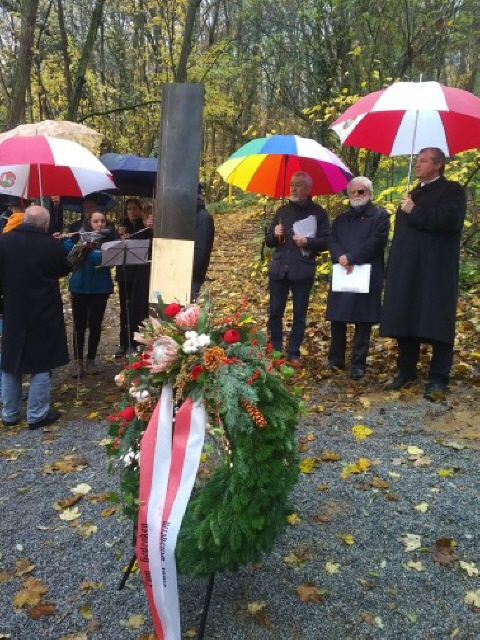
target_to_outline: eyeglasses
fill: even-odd
[[[357,194],[360,195],[364,195],[366,190],[364,189],[358,189],[356,190],[354,189],[349,191],[349,195],[353,195]]]

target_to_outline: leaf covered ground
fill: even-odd
[[[232,639],[444,638],[475,639],[480,597],[478,577],[478,392],[478,347],[479,304],[474,290],[460,300],[454,375],[446,404],[423,400],[420,383],[405,391],[384,393],[382,384],[394,373],[394,343],[374,338],[368,375],[358,384],[343,374],[330,375],[325,367],[329,328],[323,321],[327,283],[320,278],[313,297],[304,355],[305,367],[291,383],[308,407],[298,431],[301,477],[293,496],[287,532],[261,565],[245,567],[238,574],[217,576],[205,638]],[[152,639],[152,627],[140,578],[135,571],[122,592],[116,588],[131,553],[131,527],[108,497],[117,489],[115,477],[107,476],[103,441],[106,435],[105,419],[119,395],[112,379],[119,366],[110,355],[116,350],[118,302],[111,298],[101,348],[104,372],[77,382],[66,368],[55,372],[54,404],[65,413],[60,422],[39,434],[22,427],[0,430],[0,515],[2,526],[0,554],[0,638],[51,639],[119,638]],[[217,305],[229,312],[237,308],[245,297],[261,324],[266,322],[267,284],[259,258],[262,227],[254,212],[216,216],[217,237],[209,284]],[[184,637],[194,637],[206,587],[204,581],[180,577]],[[200,473],[208,478],[211,459],[205,454]],[[66,297],[67,320],[71,318]]]

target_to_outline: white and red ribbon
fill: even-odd
[[[171,384],[166,384],[141,441],[140,460],[140,481],[139,498],[140,502],[137,531],[136,556],[142,575],[156,634],[160,640],[181,640],[180,614],[175,557],[176,542],[182,521],[193,487],[203,446],[207,413],[202,403],[194,403],[189,397],[177,411],[175,424],[173,428],[173,393]]]

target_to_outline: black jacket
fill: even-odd
[[[15,374],[26,373],[33,374],[47,371],[68,363],[68,350],[63,313],[63,308],[58,279],[68,274],[71,268],[64,253],[63,243],[53,238],[34,225],[23,223],[9,233],[0,235],[0,286],[3,302],[2,370]]]
[[[194,249],[194,253],[192,281],[200,286],[205,280],[210,260],[211,253],[214,241],[215,231],[214,222],[212,216],[206,209],[202,199],[197,206],[196,221],[196,227]]]
[[[316,267],[316,257],[318,253],[327,249],[330,230],[330,224],[327,212],[322,207],[315,203],[310,198],[301,204],[289,202],[278,209],[267,233],[265,240],[266,246],[276,248],[270,264],[268,273],[269,277],[275,280],[280,280],[286,277],[291,281],[313,281]],[[293,240],[293,226],[295,222],[313,215],[316,220],[316,236],[308,238],[306,247],[301,248],[297,246]],[[285,242],[280,244],[274,234],[275,227],[281,220],[285,233]]]
[[[329,240],[329,248],[333,264],[337,263],[340,256],[347,254],[351,264],[355,265],[372,264],[369,293],[332,292],[330,287],[327,303],[326,319],[331,321],[376,323],[380,322],[381,306],[381,297],[384,275],[384,250],[387,242],[390,223],[388,213],[370,202],[358,212],[351,208],[347,211],[341,214],[333,221],[331,234]]]
[[[415,205],[409,215],[397,209],[395,228],[387,269],[387,277],[380,329],[380,335],[395,337],[415,337],[427,340],[439,340],[450,344],[454,343],[458,279],[460,238],[466,211],[466,198],[464,189],[460,184],[442,177],[422,187],[418,184],[410,194]]]

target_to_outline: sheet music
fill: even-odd
[[[111,266],[134,265],[145,264],[149,262],[148,256],[150,245],[150,239],[136,240],[127,239],[108,242],[104,243],[101,247],[102,253],[102,266]]]
[[[370,285],[371,264],[353,265],[353,271],[348,275],[346,268],[337,263],[333,265],[332,274],[332,292],[368,293]]]

